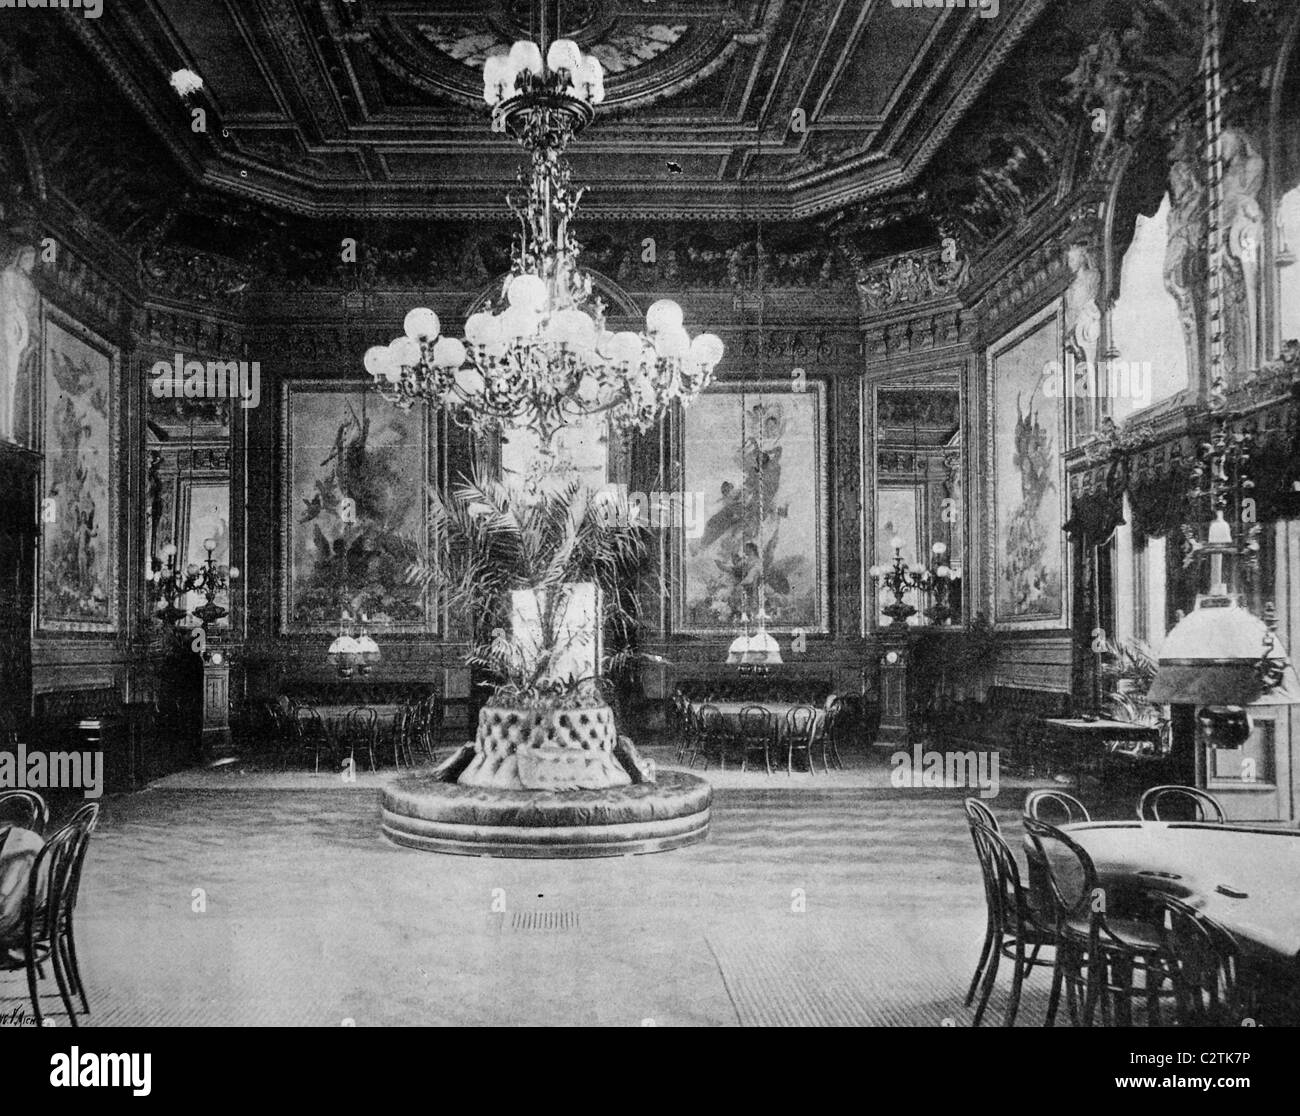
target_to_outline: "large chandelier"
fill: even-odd
[[[570,227],[583,191],[572,189],[565,151],[570,140],[589,123],[604,96],[602,64],[569,39],[557,39],[544,55],[535,42],[520,40],[504,55],[490,56],[484,63],[484,99],[493,112],[493,130],[510,133],[531,155],[531,176],[506,198],[519,223],[512,250],[512,266],[493,302],[466,320],[463,339],[442,335],[438,315],[426,307],[406,314],[403,337],[366,351],[364,365],[383,397],[404,408],[424,399],[445,407],[454,422],[479,434],[521,425],[534,431],[545,445],[556,429],[585,416],[607,411],[619,429],[647,431],[676,399],[687,406],[707,385],[724,352],[721,340],[712,334],[689,337],[679,304],[665,298],[650,305],[642,332],[606,330],[603,302],[592,294],[591,279],[576,266],[580,247]]]

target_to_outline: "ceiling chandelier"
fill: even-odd
[[[706,387],[723,354],[722,340],[711,334],[689,337],[679,304],[665,298],[651,304],[642,332],[606,330],[603,301],[593,295],[591,278],[577,267],[580,247],[570,227],[583,191],[573,189],[564,153],[569,142],[594,118],[595,108],[604,98],[602,64],[568,39],[556,39],[545,53],[531,40],[516,41],[507,55],[491,55],[484,63],[484,99],[492,110],[493,130],[508,133],[531,154],[531,176],[506,198],[519,224],[512,248],[512,265],[493,301],[465,321],[463,339],[443,335],[435,311],[419,307],[406,314],[403,337],[365,352],[364,367],[385,399],[405,408],[422,399],[444,406],[454,422],[479,434],[519,426],[533,430],[545,444],[557,429],[584,416],[607,411],[619,430],[646,432],[677,399],[687,406]]]

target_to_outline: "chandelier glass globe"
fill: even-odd
[[[648,431],[676,401],[687,406],[705,389],[724,354],[723,342],[713,334],[689,335],[681,306],[667,298],[649,306],[641,332],[607,330],[604,303],[593,295],[591,279],[577,266],[580,247],[570,227],[583,191],[570,187],[570,170],[563,156],[569,142],[594,118],[594,108],[604,100],[604,71],[598,59],[582,52],[576,41],[560,38],[544,50],[532,41],[516,41],[507,53],[489,56],[483,66],[483,98],[493,115],[494,129],[511,134],[532,157],[524,200],[506,199],[519,224],[513,243],[511,269],[488,306],[468,316],[460,337],[444,335],[438,314],[421,306],[406,314],[403,336],[366,351],[362,364],[383,397],[404,408],[423,400],[445,408],[455,423],[479,433],[520,426],[533,430],[546,443],[557,429],[584,416],[606,411],[619,430]]]

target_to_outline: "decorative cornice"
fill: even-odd
[[[944,247],[920,252],[903,254],[865,265],[861,252],[846,239],[841,246],[852,263],[860,306],[864,318],[884,313],[897,307],[953,298],[965,286],[970,274],[970,262],[953,241]]]
[[[904,353],[927,352],[971,343],[976,335],[977,323],[973,315],[958,306],[949,306],[942,308],[929,310],[884,324],[867,323],[864,327],[863,348],[866,362],[873,363]]]

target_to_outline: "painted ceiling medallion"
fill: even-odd
[[[583,44],[587,51],[599,59],[608,74],[618,74],[632,70],[656,59],[680,41],[690,27],[685,23],[636,23],[620,28],[611,28],[599,41]],[[417,25],[421,35],[434,47],[450,58],[473,70],[479,69],[489,55],[502,52],[509,47],[511,40],[504,34],[490,27],[485,29],[481,21],[431,22],[425,21]]]

